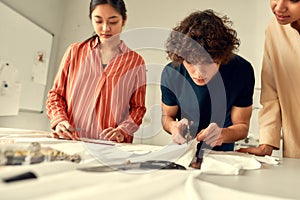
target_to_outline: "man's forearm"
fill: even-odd
[[[173,118],[169,116],[165,115],[163,115],[162,118],[161,122],[164,130],[170,134],[172,134],[172,122],[173,124],[176,120]]]
[[[248,134],[249,126],[246,124],[237,124],[230,126],[226,128],[222,128],[222,132],[221,132],[223,139],[224,143],[228,143],[235,142],[239,140],[245,139],[246,138]]]

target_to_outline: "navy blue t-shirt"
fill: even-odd
[[[195,84],[183,64],[175,68],[171,62],[163,70],[161,78],[161,82],[162,102],[169,106],[178,106],[179,110],[176,117],[178,120],[185,118],[195,123],[191,128],[191,133],[194,136],[201,130],[207,127],[210,123],[215,122],[221,127],[228,127],[232,125],[231,116],[231,110],[233,106],[240,107],[247,107],[253,104],[253,93],[255,80],[254,76],[254,72],[251,64],[240,56],[236,55],[228,64],[220,66],[219,71],[205,86],[199,86]],[[228,151],[232,151],[234,147],[234,143],[224,143],[220,146],[216,146],[213,150]]]

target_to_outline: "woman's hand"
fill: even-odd
[[[54,138],[61,139],[74,140],[78,140],[79,138],[77,134],[75,132],[75,128],[67,121],[61,121],[63,122],[59,122],[55,128],[55,131],[50,135]]]
[[[218,146],[222,145],[223,141],[223,138],[221,132],[222,132],[222,128],[221,128],[215,123],[211,123],[207,128],[203,129],[197,134],[196,139],[199,141],[203,141],[207,144],[211,146],[211,147]]]
[[[99,139],[113,141],[115,141],[119,143],[125,142],[123,141],[125,140],[124,136],[119,128],[114,128],[110,127],[102,131],[99,135]]]
[[[262,144],[257,147],[253,147],[243,148],[238,149],[237,151],[240,152],[253,154],[259,156],[263,156],[267,155],[271,156],[272,155],[273,147],[273,146],[265,144]]]

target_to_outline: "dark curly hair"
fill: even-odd
[[[197,11],[192,13],[182,21],[178,26],[174,28],[166,42],[166,49],[168,54],[168,58],[172,60],[177,65],[181,64],[185,60],[190,63],[194,64],[201,63],[208,63],[217,62],[223,64],[227,64],[232,58],[235,52],[241,43],[237,37],[236,31],[231,28],[232,23],[226,15],[222,17],[217,16],[213,10],[205,10],[203,11]]]

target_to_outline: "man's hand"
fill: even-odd
[[[196,139],[199,141],[203,141],[207,144],[211,146],[211,147],[218,146],[222,145],[223,141],[223,138],[221,132],[222,132],[222,128],[221,128],[215,123],[211,123],[207,128],[203,129],[197,134]]]
[[[263,156],[267,155],[271,156],[272,155],[273,147],[273,146],[265,144],[262,144],[257,147],[251,147],[245,148],[241,148],[236,151],[240,152],[254,154],[258,156]]]
[[[178,144],[182,144],[186,143],[186,140],[183,135],[184,130],[186,130],[188,125],[188,120],[185,118],[181,119],[180,121],[176,121],[172,122],[171,131],[172,136],[172,140],[173,142]]]

